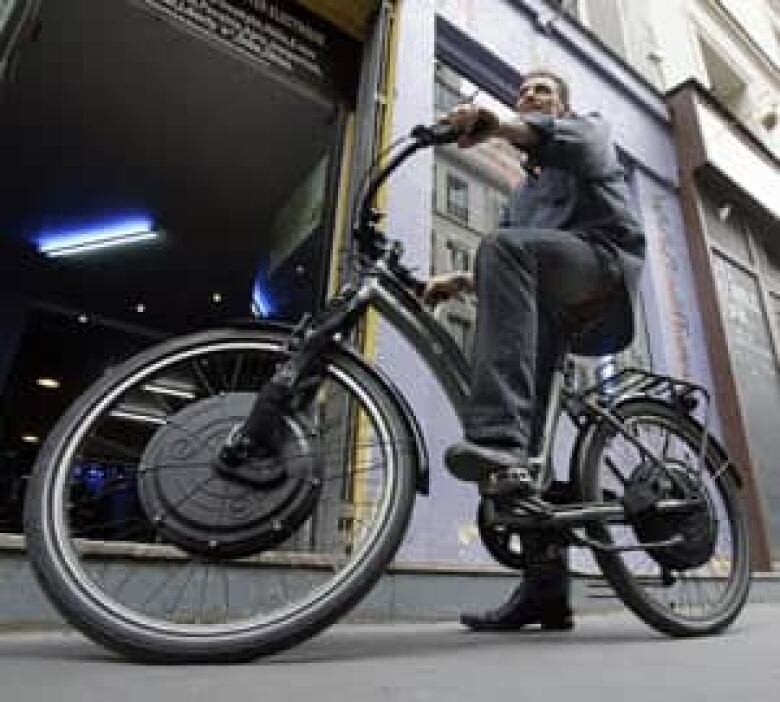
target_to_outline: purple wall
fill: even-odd
[[[438,4],[447,19],[519,70],[544,64],[563,73],[573,86],[573,105],[584,111],[597,110],[610,117],[617,143],[639,163],[634,185],[649,241],[648,262],[643,283],[654,363],[658,370],[682,374],[709,384],[710,374],[705,354],[675,182],[677,167],[667,113],[661,97],[608,55],[563,16],[554,21],[554,30],[544,31],[545,20],[551,17],[549,6],[540,1],[479,0],[479,13],[473,0],[447,0]],[[392,329],[383,326],[379,332],[377,360],[395,379],[419,416],[431,458],[431,495],[417,500],[413,523],[398,559],[438,562],[490,563],[475,531],[474,517],[477,502],[475,489],[451,479],[442,466],[443,449],[461,436],[460,423],[435,381],[414,354]],[[433,67],[435,51],[435,13],[433,0],[402,2],[394,112],[394,137],[408,132],[413,125],[433,119]],[[390,182],[388,228],[390,236],[403,240],[407,246],[406,260],[426,274],[430,264],[432,153],[423,153]],[[564,431],[557,453],[562,456],[572,433]]]

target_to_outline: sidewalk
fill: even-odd
[[[493,702],[501,699],[552,702],[557,700],[655,702],[662,700],[760,702],[776,699],[780,680],[777,647],[780,640],[780,605],[750,605],[732,629],[718,637],[678,641],[658,635],[628,613],[592,614],[581,617],[574,632],[558,633],[472,634],[455,623],[422,624],[340,625],[289,652],[241,666],[153,667],[125,663],[73,633],[0,635],[0,699],[4,702],[116,702],[162,700],[169,702],[207,702],[247,699],[262,701],[372,702],[378,700],[464,702]]]

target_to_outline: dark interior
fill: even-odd
[[[268,268],[281,242],[272,240],[271,228],[279,209],[323,159],[328,159],[339,137],[334,103],[151,14],[138,3],[121,0],[43,0],[41,38],[25,49],[15,78],[0,105],[0,341],[0,480],[13,482],[28,469],[38,445],[20,440],[23,433],[43,439],[48,428],[72,399],[108,365],[160,338],[249,316],[255,280],[266,281],[273,314],[293,318],[315,304],[324,269],[323,226],[295,246],[297,261],[279,267],[274,278]],[[42,231],[71,231],[135,214],[148,216],[162,236],[153,241],[50,260],[36,250],[35,242]],[[33,381],[42,376],[59,378],[61,388],[44,392]],[[17,487],[0,485],[0,516]]]

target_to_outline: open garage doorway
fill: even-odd
[[[18,530],[24,478],[47,431],[68,404],[108,366],[165,337],[259,315],[291,320],[317,307],[325,297],[330,266],[334,211],[346,117],[354,108],[361,45],[290,2],[275,1],[276,12],[258,18],[256,40],[301,31],[300,46],[309,38],[319,49],[308,54],[312,76],[317,73],[315,63],[331,45],[338,58],[323,56],[324,77],[314,80],[287,64],[289,53],[254,55],[222,40],[220,27],[203,24],[202,18],[177,18],[165,9],[225,11],[230,22],[246,19],[253,3],[217,1],[187,3],[160,0],[42,0],[40,37],[26,48],[0,108],[0,447],[0,531]],[[281,12],[288,5],[294,21],[284,22]]]

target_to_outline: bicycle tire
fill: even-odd
[[[703,566],[694,573],[679,572],[674,575],[678,580],[668,588],[679,586],[687,576],[699,588],[723,582],[722,593],[718,599],[702,606],[702,611],[694,615],[690,592],[685,596],[677,595],[677,602],[673,593],[667,593],[669,599],[666,604],[655,597],[651,586],[657,576],[651,572],[641,575],[629,556],[594,550],[594,556],[605,577],[625,605],[652,628],[674,637],[689,637],[715,634],[725,629],[736,619],[747,600],[751,579],[747,520],[738,487],[729,471],[723,469],[725,459],[713,442],[708,445],[706,465],[709,476],[706,482],[716,489],[718,495],[710,495],[707,499],[717,500],[720,506],[718,523],[725,517],[729,534],[722,537],[724,551],[730,544],[731,556],[729,560],[720,554],[707,563],[731,564],[727,575],[707,575]],[[641,398],[625,401],[615,410],[625,426],[638,426],[642,423],[673,429],[689,447],[698,447],[703,431],[696,422],[662,401]],[[605,452],[617,434],[606,422],[594,428],[580,467],[580,484],[585,501],[599,501],[602,497],[600,472]],[[603,543],[615,543],[610,527],[600,523],[594,523],[587,528],[588,536]],[[682,612],[686,605],[692,613]],[[665,586],[655,587],[660,593]]]
[[[411,514],[415,496],[414,463],[411,440],[396,401],[370,369],[353,356],[334,347],[324,355],[325,367],[337,370],[365,403],[365,411],[389,440],[386,451],[394,471],[381,520],[347,572],[331,588],[305,608],[291,612],[288,618],[235,630],[213,628],[198,634],[157,620],[151,625],[141,615],[133,619],[118,603],[97,594],[85,570],[74,564],[64,525],[56,523],[54,505],[68,497],[56,488],[76,436],[82,436],[89,430],[88,421],[97,422],[95,410],[125,383],[182,354],[198,354],[206,349],[234,345],[259,345],[281,355],[287,335],[278,331],[226,329],[200,333],[174,339],[139,354],[109,372],[90,387],[60,419],[45,442],[31,476],[25,511],[25,530],[32,567],[40,585],[60,614],[72,625],[93,640],[131,659],[157,663],[241,662],[286,649],[315,635],[347,612],[363,598],[383,572],[403,539]]]

